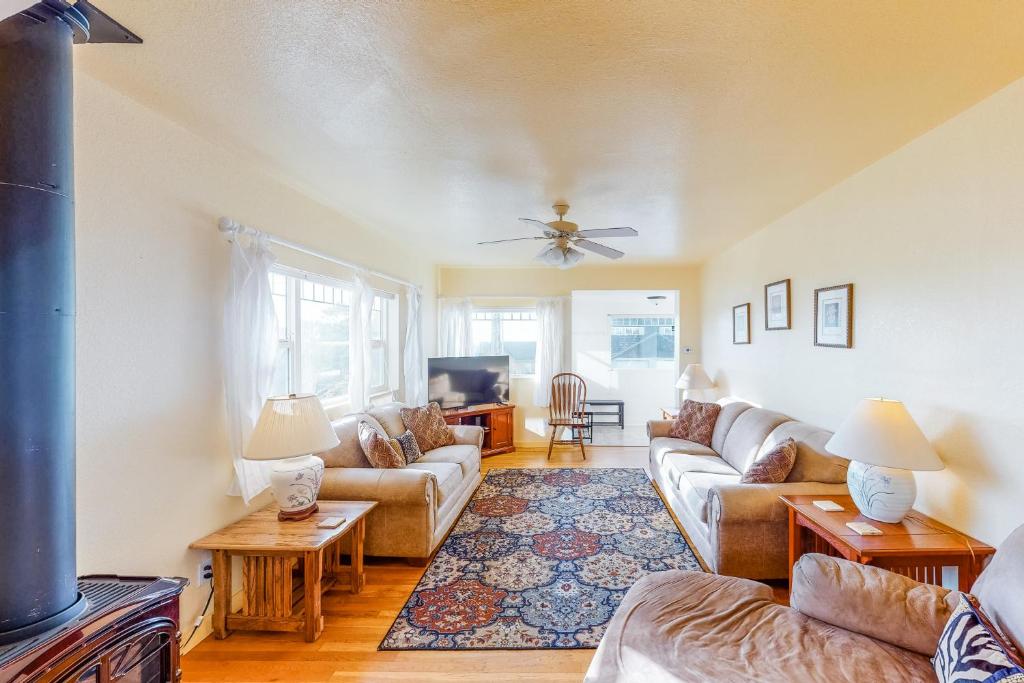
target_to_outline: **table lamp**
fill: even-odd
[[[267,398],[243,457],[249,460],[275,460],[270,477],[273,495],[280,508],[278,519],[282,521],[296,521],[306,519],[318,510],[316,502],[324,470],[324,461],[313,454],[328,450],[338,445],[339,440],[317,396],[311,394],[291,395]]]
[[[690,398],[690,392],[706,390],[715,387],[714,383],[708,375],[701,364],[688,364],[676,382],[676,388],[683,389],[683,399]]]
[[[916,484],[912,471],[939,471],[945,466],[901,401],[880,398],[863,399],[826,444],[826,451],[850,459],[847,481],[850,494],[861,513],[872,519],[889,523],[899,522],[912,507],[916,497]]]

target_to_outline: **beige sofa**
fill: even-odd
[[[391,438],[406,431],[399,412],[404,405],[391,402],[363,413],[349,414],[332,423],[340,441],[337,447],[320,455],[326,466],[319,498],[325,500],[375,500],[380,503],[368,515],[365,554],[373,556],[396,556],[412,558],[428,558],[442,541],[481,481],[481,449],[484,434],[482,428],[474,426],[450,426],[456,444],[427,451],[421,459],[401,469],[378,469],[371,466],[360,446],[357,435],[358,424],[363,421]]]
[[[648,423],[650,470],[666,500],[683,525],[695,548],[712,571],[721,574],[758,579],[788,578],[788,510],[777,498],[785,494],[846,494],[847,460],[827,453],[823,447],[831,436],[830,432],[742,402],[722,402],[723,406],[714,429],[710,448],[697,443],[668,437],[672,421],[652,421]],[[790,436],[798,444],[798,454],[794,468],[783,484],[739,484],[740,475],[759,457]]]
[[[750,580],[677,570],[647,575],[632,587],[617,610],[589,668],[585,683],[751,682],[863,682],[868,681],[933,682],[937,679],[930,661],[959,594],[880,569],[822,555],[804,554],[795,567],[790,609],[775,602],[770,587]],[[1024,638],[1024,525],[1009,536],[971,589],[994,624],[1020,651]]]

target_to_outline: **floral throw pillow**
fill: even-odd
[[[721,409],[720,405],[716,403],[707,403],[685,400],[669,433],[670,437],[688,440],[706,446],[710,447],[714,427]]]
[[[751,484],[781,483],[785,481],[794,466],[797,455],[797,447],[795,442],[792,438],[788,438],[778,444],[771,450],[753,463],[741,477],[740,483]]]
[[[408,430],[412,432],[420,451],[424,453],[437,448],[454,444],[454,436],[444,420],[439,404],[431,401],[427,406],[401,409],[401,417]]]
[[[357,426],[357,432],[360,445],[372,467],[384,469],[405,467],[405,458],[393,448],[388,439],[364,421]]]
[[[411,431],[407,430],[394,439],[399,445],[400,451],[404,456],[407,464],[412,464],[424,455],[419,448],[414,435]]]
[[[940,683],[982,682],[991,683],[1024,683],[1024,669],[1017,653],[989,621],[973,596],[961,593],[958,605],[949,618],[941,636],[932,663]]]

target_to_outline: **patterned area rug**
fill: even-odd
[[[643,575],[670,569],[700,570],[699,563],[674,523],[643,469],[565,469],[491,469],[379,647],[384,650],[595,648],[626,591]]]

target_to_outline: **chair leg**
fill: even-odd
[[[557,432],[557,427],[552,425],[552,431],[551,438],[549,442],[549,447],[547,455],[547,459],[550,460],[552,454],[553,446]]]
[[[583,431],[581,428],[578,432],[578,440],[581,451],[582,456],[584,461],[586,460],[586,455],[584,445],[583,435]]]

